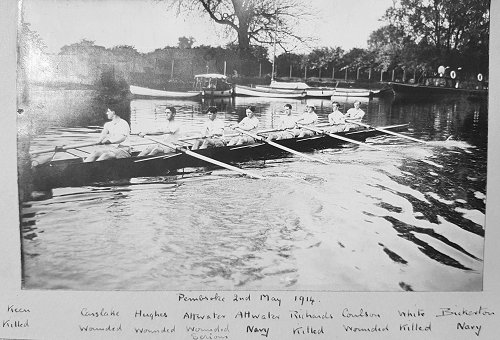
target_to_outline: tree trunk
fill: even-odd
[[[248,36],[248,26],[240,23],[240,27],[238,29],[238,44],[240,52],[244,52],[249,53],[250,51],[250,40]]]
[[[248,36],[248,26],[244,24],[240,24],[238,28],[238,51],[241,63],[241,69],[243,74],[248,76],[252,74],[251,62],[253,59],[251,54],[250,45],[250,40]]]

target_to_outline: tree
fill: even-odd
[[[61,48],[59,54],[70,54],[93,55],[98,55],[103,54],[107,52],[106,48],[102,46],[95,45],[94,41],[91,41],[83,38],[80,42],[71,44],[72,45],[66,45]]]
[[[350,51],[345,54],[344,55],[342,59],[344,65],[347,67],[351,68],[355,68],[369,66],[370,64],[367,57],[369,55],[367,50],[359,48],[352,48]]]
[[[275,38],[278,45],[286,50],[288,45],[308,40],[296,33],[298,23],[309,15],[309,11],[305,5],[301,0],[282,0],[278,1],[272,0],[166,0],[175,3],[178,13],[184,10],[188,10],[201,11],[209,15],[213,21],[226,27],[226,34],[230,36],[235,34],[240,52],[243,55],[249,51],[252,44],[263,45],[269,45],[273,43]]]
[[[134,46],[126,45],[117,45],[119,46],[114,46],[111,50],[111,51],[114,55],[123,57],[127,59],[131,59],[140,55],[140,54],[136,49]]]
[[[307,62],[309,67],[314,70],[319,70],[319,77],[321,78],[322,69],[326,68],[333,62],[340,59],[344,52],[340,47],[334,48],[326,47],[317,48],[312,50],[309,54],[307,58]]]
[[[292,53],[282,53],[276,57],[275,62],[276,71],[276,75],[282,76],[290,74],[290,70],[292,70],[292,76],[300,76],[300,70],[302,65],[302,61],[303,55]]]
[[[490,0],[464,0],[459,2],[451,0],[395,0],[393,5],[387,10],[383,19],[403,33],[405,38],[409,38],[414,45],[424,47],[433,57],[427,64],[433,68],[445,63],[455,67],[460,66],[466,66],[473,68],[480,63],[483,70],[487,65],[489,45]]]
[[[373,60],[377,67],[383,70],[386,70],[399,62],[399,59],[405,46],[405,42],[410,43],[405,40],[405,33],[399,28],[393,25],[386,25],[372,32],[368,40],[368,49],[372,52]]]
[[[196,40],[192,37],[186,38],[188,37],[183,36],[178,38],[178,47],[182,49],[188,49],[192,48],[193,45],[195,41]]]

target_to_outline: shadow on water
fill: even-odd
[[[487,143],[488,123],[488,113],[487,100],[475,101],[471,101],[461,97],[456,98],[439,98],[420,100],[407,100],[409,99],[394,100],[391,105],[390,113],[391,121],[404,121],[411,122],[411,128],[418,132],[418,136],[430,140],[444,140],[448,139],[466,141],[473,145],[485,148]]]
[[[368,142],[403,151],[403,155],[348,146],[333,150],[324,150],[319,156],[327,158],[335,165],[327,166],[310,163],[293,156],[279,160],[243,165],[272,178],[266,185],[212,168],[185,178],[164,177],[140,178],[76,188],[58,188],[44,196],[27,198],[20,206],[21,234],[24,258],[23,285],[28,288],[57,289],[174,289],[178,287],[221,289],[301,288],[399,290],[479,290],[482,241],[485,236],[484,224],[486,181],[487,103],[453,99],[419,102],[403,102],[389,98],[375,98],[362,101],[367,123],[374,125],[410,124],[408,135],[433,142],[425,147],[389,136],[375,137]],[[98,131],[83,127],[103,125],[108,102],[92,91],[40,91],[32,94],[22,126],[28,126],[26,153],[29,148],[42,148],[95,138]],[[320,121],[325,122],[331,110],[331,101],[320,99],[295,100],[236,97],[195,101],[169,100],[121,100],[113,104],[118,113],[130,122],[133,130],[145,125],[162,123],[164,106],[178,107],[177,119],[189,132],[196,133],[206,120],[205,109],[216,105],[225,123],[242,120],[247,105],[256,105],[261,129],[271,128],[278,122],[284,104],[291,103],[294,113],[303,113],[306,104],[315,104]],[[352,98],[338,98],[344,112],[354,104]],[[441,164],[441,169],[421,163],[419,157]],[[432,276],[441,273],[434,284],[424,277]]]

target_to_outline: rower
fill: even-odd
[[[194,143],[191,149],[194,150],[201,149],[205,149],[209,147],[217,147],[224,146],[224,142],[223,138],[224,132],[224,125],[222,121],[217,119],[217,111],[216,107],[209,107],[207,111],[208,120],[203,126],[201,133],[203,139],[197,139]]]
[[[259,123],[258,119],[255,115],[255,110],[256,110],[255,106],[248,106],[246,110],[246,117],[242,121],[237,124],[230,125],[232,128],[236,127],[242,130],[251,131],[257,129]],[[227,145],[228,146],[233,146],[237,145],[250,144],[255,142],[255,139],[249,136],[245,135],[240,135],[231,139]]]
[[[334,133],[341,132],[345,130],[346,129],[346,125],[345,116],[339,109],[340,105],[337,101],[333,101],[332,103],[332,107],[333,111],[328,116],[328,120],[331,127],[325,129],[325,132]]]
[[[140,137],[144,137],[146,135],[163,135],[162,141],[166,143],[170,143],[178,141],[180,133],[180,126],[175,120],[176,111],[175,107],[166,107],[165,111],[166,119],[167,119],[166,123],[161,126],[156,125],[154,129],[149,130],[145,131],[141,131],[139,134]],[[151,156],[163,153],[168,153],[173,151],[171,149],[159,144],[153,144],[155,145],[148,146],[138,154],[139,157],[146,156]]]
[[[318,116],[315,112],[315,106],[313,105],[306,105],[306,112],[305,112],[297,119],[296,123],[303,125],[312,125],[316,124],[318,120]],[[310,130],[303,128],[298,131],[298,135],[296,135],[298,138],[312,136],[316,133],[311,130]]]
[[[365,112],[360,108],[361,102],[357,99],[354,103],[354,107],[349,109],[343,118],[356,121],[361,121],[365,114]],[[357,128],[357,125],[353,124],[347,124],[345,130],[348,131],[353,128]]]
[[[278,124],[278,130],[282,130],[275,133],[268,134],[267,141],[286,139],[295,137],[297,132],[296,127],[296,118],[292,116],[292,104],[284,104],[284,116],[282,116]]]
[[[101,144],[105,145],[92,152],[83,162],[103,161],[101,160],[125,158],[130,157],[130,147],[128,142],[128,138],[130,134],[130,126],[125,120],[118,116],[114,110],[108,108],[106,112],[107,119],[111,121],[105,123],[97,144]]]

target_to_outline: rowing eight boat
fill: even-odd
[[[81,186],[99,182],[106,182],[114,180],[142,177],[152,177],[173,174],[178,170],[186,168],[214,166],[211,164],[182,152],[167,153],[164,157],[138,157],[138,152],[132,152],[132,158],[114,159],[96,162],[84,163],[82,158],[75,158],[59,160],[53,160],[48,163],[37,165],[32,168],[34,190],[46,190],[59,187]],[[201,155],[221,162],[230,163],[277,158],[289,156],[287,152],[264,142],[259,141],[253,144],[240,146],[225,146],[192,151]],[[337,147],[346,142],[323,135],[315,135],[310,137],[294,138],[274,141],[287,148],[302,152],[308,152],[318,149]],[[371,128],[346,132],[341,132],[336,134],[357,141],[363,141],[371,137],[382,134],[384,132]],[[407,124],[382,127],[384,130],[403,131],[407,129]]]

